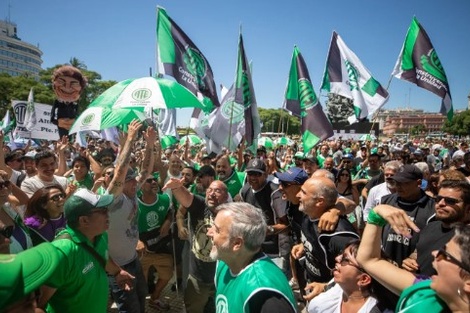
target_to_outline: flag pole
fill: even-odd
[[[380,109],[378,109],[374,114],[372,119],[372,123],[371,128],[369,132],[370,135],[375,125],[375,120],[377,119]],[[387,84],[386,88],[387,92],[391,84],[392,80],[394,76],[395,75],[390,75],[390,77]],[[378,140],[378,136],[377,134],[377,138]]]

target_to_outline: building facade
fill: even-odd
[[[43,53],[38,47],[23,41],[17,36],[17,29],[16,24],[6,21],[0,21],[0,73],[6,73],[12,76],[18,76],[27,74],[37,79],[39,78],[39,73],[42,69],[41,66],[43,62],[41,57]]]
[[[377,117],[380,127],[379,127],[383,135],[392,136],[396,133],[407,133],[414,127],[420,125],[425,127],[426,133],[441,132],[444,123],[446,119],[446,116],[439,113],[431,113],[420,110],[411,109],[407,108],[408,109],[385,110],[381,110]]]

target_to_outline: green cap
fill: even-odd
[[[37,289],[47,281],[56,268],[59,262],[59,251],[50,243],[42,243],[42,244],[24,251],[18,254],[6,254],[0,255],[0,271],[1,275],[0,284],[0,308],[4,309],[10,305],[22,299]]]
[[[85,188],[80,188],[70,197],[66,201],[64,205],[64,213],[66,218],[68,222],[74,222],[78,221],[79,217],[89,215],[93,209],[106,207],[112,203],[114,199],[114,195],[98,195]]]

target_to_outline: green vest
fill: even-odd
[[[170,199],[169,195],[165,194],[157,194],[157,201],[151,204],[147,204],[138,199],[138,208],[139,212],[138,217],[138,228],[140,233],[147,232],[161,227],[166,218],[167,215],[170,208]]]
[[[282,295],[292,306],[294,311],[297,311],[296,302],[291,288],[285,276],[279,268],[265,255],[256,260],[240,272],[237,276],[233,276],[227,264],[222,261],[218,261],[215,280],[216,284],[216,313],[249,313],[248,301],[257,293],[261,291],[267,291],[276,292]]]

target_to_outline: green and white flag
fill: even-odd
[[[415,16],[413,18],[409,28],[401,51],[394,69],[392,75],[400,79],[408,81],[437,95],[442,98],[440,113],[447,115],[448,120],[452,120],[453,112],[452,100],[448,82],[445,71],[429,38],[423,27],[419,23]]]
[[[260,132],[260,121],[255,94],[253,86],[251,71],[247,58],[244,47],[242,35],[240,31],[239,39],[237,64],[235,82],[235,88],[234,103],[243,106],[244,110],[245,128],[244,136],[248,147],[254,144]]]
[[[1,123],[1,129],[5,136],[15,128],[15,119],[11,120],[10,116],[10,112],[11,111],[7,110],[3,119]]]
[[[306,64],[298,48],[295,45],[294,48],[287,87],[285,95],[284,109],[288,111],[293,115],[301,118],[302,141],[304,150],[307,154],[317,143],[334,135],[332,126],[325,114],[314,91]]]
[[[332,93],[341,95],[353,100],[354,115],[348,118],[349,123],[353,123],[366,118],[371,115],[383,106],[387,101],[389,97],[388,91],[382,87],[380,83],[374,78],[366,67],[362,63],[355,53],[348,48],[340,36],[335,32],[333,32],[321,88],[322,89]]]
[[[157,40],[158,68],[161,73],[174,77],[176,81],[190,90],[203,102],[210,112],[214,106],[218,107],[219,103],[212,70],[209,63],[205,57],[193,42],[183,31],[167,14],[163,8],[158,7],[157,12],[157,25],[156,30]],[[212,102],[210,106],[208,102]]]
[[[33,89],[34,88],[31,88],[28,97],[28,101],[26,109],[26,111],[24,119],[24,126],[28,131],[32,131],[36,125],[37,123],[36,113],[34,100]]]

